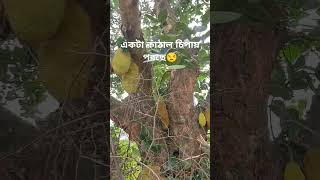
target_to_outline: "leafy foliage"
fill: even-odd
[[[300,148],[303,147],[302,138],[307,133],[311,133],[309,128],[306,124],[306,113],[308,110],[307,94],[305,97],[297,97],[296,94],[300,92],[319,95],[319,83],[319,46],[319,20],[315,21],[315,26],[309,25],[311,26],[304,25],[305,18],[310,14],[310,8],[315,8],[313,9],[319,8],[319,3],[315,2],[312,7],[305,1],[293,0],[291,1],[278,1],[279,4],[286,8],[288,15],[287,24],[282,25],[289,29],[288,40],[284,47],[281,48],[279,53],[278,60],[275,64],[271,76],[271,82],[269,85],[270,95],[272,96],[272,100],[269,106],[270,110],[280,119],[281,132],[278,137],[274,137],[277,142],[285,147],[287,155],[292,160],[301,160],[302,153]],[[310,56],[314,56],[317,57],[311,60]]]
[[[120,128],[114,127],[116,126],[111,125],[110,127],[111,133],[110,132],[111,136],[115,141],[113,141],[115,148],[117,146],[116,151],[120,158],[121,156],[120,160],[124,161],[126,163],[122,163],[121,169],[123,173],[128,180],[137,178],[141,170],[141,168],[138,163],[140,160],[140,153],[137,144],[126,139],[121,138],[123,135]]]
[[[42,83],[38,80],[37,63],[36,58],[33,53],[32,50],[25,46],[21,45],[19,41],[13,36],[10,36],[6,39],[0,41],[1,45],[0,52],[0,82],[2,83],[2,87],[0,92],[0,96],[1,104],[5,104],[9,101],[15,100],[17,99],[24,110],[25,111],[24,115],[25,117],[32,116],[32,114],[36,112],[35,106],[42,101],[45,97],[44,93],[45,89]]]

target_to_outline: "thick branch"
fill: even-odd
[[[125,130],[127,134],[131,134],[131,132],[129,132],[127,128],[129,124],[130,124],[129,119],[132,119],[132,114],[131,117],[126,113],[130,111],[127,103],[122,102],[111,96],[110,99],[110,108],[111,106],[110,113],[110,117],[113,122],[119,127]]]
[[[186,69],[174,71],[171,73],[170,92],[169,98],[170,100],[168,107],[169,114],[171,122],[170,123],[172,131],[171,132],[176,136],[175,140],[180,148],[180,152],[182,152],[182,158],[188,157],[200,154],[199,144],[196,140],[201,133],[201,129],[198,128],[197,118],[197,114],[194,108],[193,94],[196,81],[199,74],[199,69],[196,65],[191,69]]]
[[[119,127],[123,129],[129,136],[130,140],[137,140],[140,132],[140,124],[143,124],[143,119],[144,119],[142,115],[137,113],[135,108],[137,107],[136,102],[132,101],[131,103],[130,101],[130,97],[128,97],[122,101],[120,101],[113,97],[110,97],[110,106],[111,108],[110,113],[110,117],[113,122]]]

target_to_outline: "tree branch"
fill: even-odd
[[[181,157],[184,158],[200,154],[200,152],[198,148],[200,144],[195,139],[202,133],[197,122],[198,113],[194,107],[193,94],[195,86],[196,81],[199,74],[199,67],[195,65],[193,68],[174,71],[171,72],[171,79],[169,90],[170,94],[169,95],[170,102],[168,105],[169,116],[171,121],[169,125],[172,125],[171,131],[176,137],[174,141],[178,143],[178,148],[179,146],[182,153]],[[189,137],[194,140],[192,140],[183,137]]]
[[[130,96],[124,99],[125,100],[120,101],[113,97],[110,97],[110,106],[111,108],[110,113],[110,117],[118,127],[122,128],[128,135],[129,133],[129,138],[132,140],[138,140],[141,126],[141,124],[146,124],[144,123],[148,120],[145,119],[153,119],[154,115],[152,109],[153,108],[148,105],[153,102],[153,99],[137,98],[138,97],[132,98],[135,96]],[[150,112],[146,111],[148,109]],[[146,108],[147,105],[148,108]]]
[[[119,0],[119,6],[122,26],[121,24],[121,30],[124,36],[127,41],[135,41],[137,40],[144,41],[141,28],[141,20],[139,8],[138,6],[139,2],[138,0]],[[129,48],[130,53],[133,60],[139,67],[139,71],[141,72],[141,84],[139,87],[139,92],[140,92],[145,95],[150,96],[152,95],[152,85],[151,64],[149,63],[143,63],[144,60],[143,55],[145,51],[145,49],[132,48]]]

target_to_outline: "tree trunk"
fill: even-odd
[[[262,24],[248,24],[230,23],[222,25],[215,25],[213,28],[214,33],[213,54],[214,82],[215,86],[213,99],[214,103],[213,120],[213,139],[215,178],[221,180],[277,180],[282,178],[282,168],[280,158],[276,156],[273,144],[270,140],[268,134],[268,126],[266,110],[267,100],[268,94],[266,88],[269,81],[273,63],[276,59],[280,43],[280,33],[276,31],[274,27]]]

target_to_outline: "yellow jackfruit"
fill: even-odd
[[[122,77],[122,86],[125,91],[130,94],[136,92],[138,88],[139,78],[139,68],[136,64],[132,62],[127,73],[125,73]]]
[[[120,47],[119,49],[117,49],[112,60],[111,64],[114,71],[117,75],[123,75],[128,72],[131,64],[131,57],[129,53],[125,53]]]
[[[284,176],[284,180],[305,180],[305,177],[303,173],[300,168],[300,167],[296,162],[292,161],[288,162],[285,168]]]
[[[71,98],[76,98],[83,97],[87,86],[89,73],[92,60],[92,57],[87,54],[91,46],[91,26],[89,17],[85,10],[76,2],[71,1],[66,8],[65,16],[61,25],[53,38],[41,44],[38,49],[39,65],[39,77],[44,83],[50,94],[51,94],[59,101],[63,100],[68,97]]]
[[[306,152],[304,159],[304,168],[306,175],[307,179],[310,180],[319,180],[320,178],[320,173],[319,169],[320,165],[320,148],[313,148]]]
[[[56,32],[63,19],[64,15],[65,7],[65,0],[27,0],[5,0],[1,2],[3,2],[8,19],[11,26],[13,30],[19,38],[31,42],[40,42],[48,39],[53,36]]]
[[[207,125],[210,130],[210,107],[208,107],[205,112],[206,113],[204,113]]]
[[[166,129],[169,127],[169,116],[167,110],[166,105],[162,97],[159,97],[158,102],[158,106],[157,104],[158,110],[157,108],[157,113],[160,117],[163,127]]]
[[[201,127],[204,127],[206,124],[206,120],[205,116],[203,112],[200,112],[199,114],[198,121]]]

